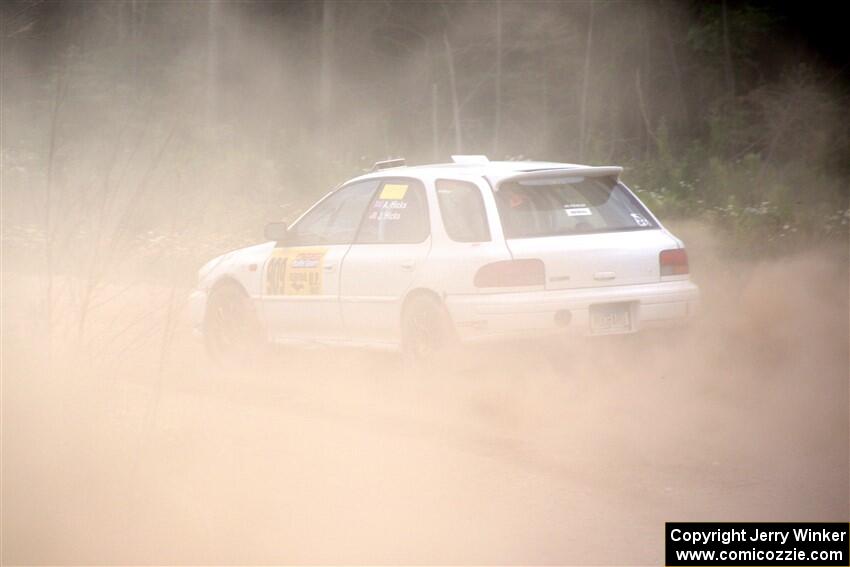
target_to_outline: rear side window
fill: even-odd
[[[363,244],[392,243],[419,243],[424,241],[429,234],[428,208],[423,186],[414,180],[386,180],[381,186],[370,203],[358,235],[356,242]]]
[[[454,180],[437,180],[436,187],[441,216],[448,235],[455,242],[482,242],[491,240],[484,203],[479,188],[475,185],[469,182]]]
[[[501,184],[495,194],[499,212],[504,229],[507,238],[517,238],[650,229],[658,228],[648,212],[614,177],[590,177],[576,176],[571,177],[523,180]]]

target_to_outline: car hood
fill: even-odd
[[[210,287],[220,275],[229,271],[235,266],[245,263],[255,262],[267,256],[275,246],[275,242],[271,241],[229,251],[210,260],[201,267],[198,272],[198,287],[204,289]]]

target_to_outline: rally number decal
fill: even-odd
[[[269,261],[266,277],[266,294],[271,295],[317,295],[322,293],[322,281],[323,261],[325,250],[313,248],[305,249],[289,248],[287,249],[275,249]]]

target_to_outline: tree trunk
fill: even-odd
[[[594,10],[595,4],[591,0],[590,7],[590,12],[587,36],[584,67],[583,79],[581,95],[580,112],[579,145],[579,159],[583,161],[584,157],[587,134],[587,100],[592,50],[592,40],[594,17]]]
[[[431,112],[433,159],[436,163],[439,159],[439,146],[438,123],[438,86],[436,82],[433,82],[431,90]]]
[[[446,51],[452,101],[455,138],[455,152],[463,153],[461,126],[460,119],[460,110],[457,91],[455,70],[453,54],[447,33],[444,33],[444,43]]]
[[[319,104],[321,147],[326,151],[329,135],[331,117],[333,74],[333,56],[335,40],[335,0],[324,0],[322,4],[322,21],[321,44]]]
[[[690,122],[690,118],[687,101],[684,90],[683,83],[683,78],[676,51],[671,29],[672,25],[666,7],[662,6],[663,24],[665,40],[672,68],[681,115],[681,124],[687,129]]]
[[[722,23],[723,37],[724,59],[724,74],[727,92],[730,97],[735,97],[735,93],[736,89],[733,65],[729,30],[727,14],[727,1],[723,0],[722,5]]]
[[[500,134],[502,118],[502,15],[502,5],[501,0],[496,0],[496,64],[495,87],[495,109],[494,120],[493,153],[497,158],[500,154]]]
[[[68,64],[67,55],[62,58],[62,66],[57,73],[48,144],[44,212],[45,263],[46,275],[46,307],[46,348],[49,368],[52,372],[52,345],[54,317],[53,307],[55,260],[54,254],[55,234],[53,211],[55,207],[54,182],[55,158],[59,121],[58,121],[60,110],[64,100],[67,80],[67,68]]]
[[[208,9],[207,59],[206,111],[205,116],[207,129],[216,126],[217,117],[218,61],[219,25],[218,21],[220,8],[218,4],[218,0],[209,0],[207,5]]]

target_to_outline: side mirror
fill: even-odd
[[[287,224],[283,222],[271,222],[266,225],[264,231],[264,236],[266,240],[280,242],[286,240],[287,236]]]

